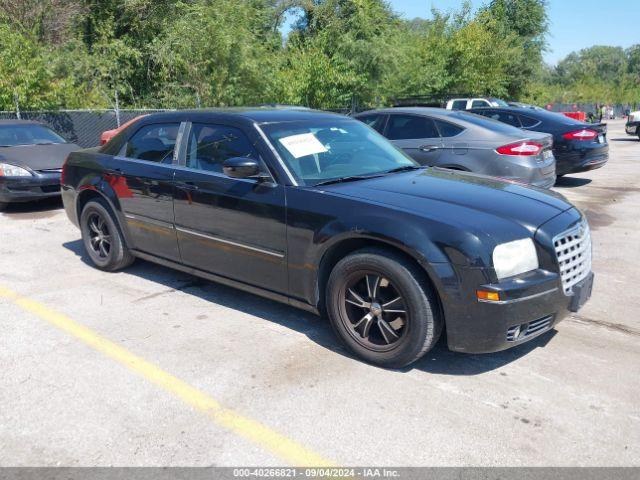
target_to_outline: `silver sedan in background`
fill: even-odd
[[[556,180],[555,161],[552,150],[553,138],[548,134],[522,130],[498,121],[463,111],[451,111],[437,108],[403,107],[369,111],[354,115],[357,119],[367,124],[386,137],[420,164],[460,170],[502,178],[545,188],[553,186]]]

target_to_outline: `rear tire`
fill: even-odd
[[[400,254],[380,248],[367,248],[358,251],[339,261],[331,272],[326,290],[327,313],[336,334],[348,348],[365,361],[385,367],[401,368],[417,360],[435,345],[442,331],[442,323],[435,294],[430,286],[425,273]]]
[[[116,224],[108,204],[99,198],[88,202],[84,207],[81,214],[80,225],[84,247],[93,264],[99,269],[107,271],[117,271],[130,265],[135,259],[126,247],[120,230]]]

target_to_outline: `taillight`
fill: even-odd
[[[543,145],[536,142],[525,141],[502,146],[496,149],[497,153],[502,155],[521,156],[535,156],[539,154],[544,149]]]
[[[563,137],[568,140],[582,140],[582,141],[595,139],[598,135],[597,131],[589,129],[581,129],[583,130],[578,130],[570,132],[564,134]]]

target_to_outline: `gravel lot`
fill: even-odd
[[[355,360],[339,347],[326,321],[294,309],[142,261],[124,272],[108,274],[89,267],[79,240],[79,231],[68,221],[58,202],[14,207],[0,216],[0,465],[128,466],[285,465],[302,449],[338,465],[439,466],[640,465],[640,194],[640,141],[625,134],[622,121],[609,122],[610,162],[602,169],[561,179],[556,187],[588,215],[593,231],[596,282],[592,299],[580,313],[564,321],[554,331],[518,348],[488,356],[451,353],[442,344],[411,368],[401,371],[382,370]],[[193,400],[195,394],[233,410],[232,421]],[[78,338],[81,326],[109,341],[108,345]],[[142,374],[138,365],[122,366],[134,355],[148,361]],[[160,371],[173,375],[164,384],[148,380]],[[283,436],[261,435],[260,427]],[[80,324],[72,333],[63,325]]]

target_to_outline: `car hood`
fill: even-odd
[[[70,143],[63,144],[31,145],[25,145],[10,147],[0,147],[0,162],[4,162],[19,166],[25,166],[37,171],[38,170],[58,169],[62,167],[65,160],[69,153],[82,149],[78,145]]]
[[[505,221],[519,224],[533,234],[538,227],[552,218],[573,207],[561,194],[481,175],[435,168],[429,168],[423,170],[389,175],[361,181],[338,184],[326,188],[334,193],[362,199],[374,203],[391,206],[416,213],[422,216],[447,222],[461,224],[470,229],[499,236]]]

